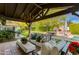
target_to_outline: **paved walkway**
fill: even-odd
[[[16,41],[12,41],[10,42],[0,43],[0,55],[23,55],[25,53],[16,45]]]

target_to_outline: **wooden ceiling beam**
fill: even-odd
[[[69,8],[62,11],[51,14],[37,19],[33,20],[32,22],[40,21],[41,20],[54,17],[66,14],[71,12],[79,10],[77,9],[79,8],[71,7],[73,8]]]
[[[17,4],[16,3],[14,4],[15,3],[6,4],[8,3],[4,4],[5,6],[4,10],[5,8],[4,13],[7,17],[8,16],[13,17],[13,15],[16,9]]]
[[[4,18],[10,19],[15,21],[30,22],[30,21],[35,22],[35,21],[43,20],[43,19],[51,18],[51,17],[55,17],[60,15],[66,14],[70,12],[73,12],[73,10],[78,10],[78,6],[79,6],[79,4],[72,4],[70,3],[70,4],[64,4],[64,3],[56,3],[54,4],[53,2],[52,4],[33,4],[31,3],[24,6],[24,10],[22,12],[19,10],[22,9],[20,6],[18,8],[20,8],[20,9],[18,9],[19,11],[15,11],[15,8],[17,10],[17,8],[16,8],[16,4],[13,4],[11,3],[11,4],[9,4],[7,3],[7,7],[5,7],[5,9],[4,8],[1,8],[0,10],[3,10],[1,11],[2,15],[7,16]],[[50,9],[50,8],[54,8],[54,7],[65,7],[65,6],[72,6],[73,5],[73,6],[76,6],[77,8],[69,8],[59,12],[57,12],[53,14],[50,14],[50,15],[46,15],[48,11],[43,14],[40,18],[36,18],[39,17],[39,15],[41,15],[42,14],[42,9],[45,9],[45,8],[47,9],[48,8]],[[13,14],[15,14],[16,13],[16,15],[15,16],[18,15],[18,17],[14,17]],[[32,18],[32,20],[29,20],[29,17]],[[33,12],[33,17],[31,17]],[[0,7],[3,7],[5,4]],[[36,9],[33,8],[36,7]],[[20,11],[20,13],[18,13]],[[32,13],[30,11],[32,11]],[[39,10],[39,9],[41,9]],[[20,17],[20,16],[22,16]],[[25,17],[25,19],[24,18]],[[8,8],[8,9],[7,9]],[[5,9],[6,9],[6,10]],[[38,9],[38,10],[37,9]],[[7,11],[6,11],[7,10]],[[15,11],[15,12],[14,11]],[[3,13],[2,12],[3,12]],[[18,13],[18,14],[17,13]],[[20,15],[19,15],[20,14]],[[18,19],[19,18],[19,19]]]
[[[17,5],[16,10],[14,14],[14,17],[19,17],[21,15],[25,8],[26,4],[25,3],[21,3]]]
[[[77,13],[73,12],[72,11],[72,15],[74,15],[78,17],[79,17],[79,15]]]
[[[0,6],[0,14],[4,14],[4,3],[1,3]]]
[[[5,20],[17,21],[21,22],[25,22],[27,21],[17,18],[13,18],[1,15],[0,16],[1,17],[3,17],[7,19]]]
[[[47,4],[39,5],[43,8],[52,8],[61,7],[72,6],[79,6],[79,4],[75,3],[51,3],[49,4],[48,2]]]
[[[40,13],[41,15],[42,10],[41,10],[31,19],[35,20],[35,18],[39,16]]]
[[[28,4],[26,8],[22,14],[21,15],[22,20],[24,18],[28,18],[30,15],[30,11],[33,7],[33,4]]]
[[[36,6],[31,13],[32,15],[33,13],[34,12],[35,12],[37,8]]]
[[[34,5],[39,8],[41,9],[43,8],[39,5],[35,3]]]
[[[46,11],[43,16],[44,16],[48,13],[49,9],[48,7],[46,10]]]
[[[45,10],[41,10],[41,13],[38,13],[36,17],[39,17],[37,16],[41,17],[45,16],[49,10],[49,8],[47,8],[45,12]]]
[[[31,6],[31,4],[28,4],[26,7],[26,8],[22,14],[21,13],[21,18],[28,14],[29,13],[29,9]]]

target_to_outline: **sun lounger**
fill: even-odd
[[[16,42],[19,47],[26,53],[28,53],[32,52],[36,49],[35,45],[31,44],[33,43],[28,42],[25,44],[23,44],[20,40],[16,40],[18,41]]]

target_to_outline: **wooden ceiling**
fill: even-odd
[[[24,22],[28,23],[29,22],[33,22],[38,21],[49,18],[61,15],[66,14],[71,12],[71,13],[75,14],[75,11],[78,11],[79,7],[78,9],[79,4],[75,3],[77,4],[71,3],[38,3],[40,4],[36,3],[0,3],[0,17],[3,17],[7,19],[5,20],[10,20]],[[64,10],[51,14],[50,15],[46,15],[50,8],[63,7],[67,7],[67,6],[69,7]]]

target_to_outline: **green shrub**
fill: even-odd
[[[38,34],[36,38],[36,41],[39,42],[41,41],[43,37],[42,36],[41,34]]]
[[[79,34],[79,24],[72,23],[69,25],[71,33],[74,34]]]
[[[33,40],[36,40],[37,37],[37,33],[32,33],[30,38]]]
[[[15,33],[11,31],[7,30],[0,30],[0,42],[8,41],[14,39]]]
[[[43,36],[43,34],[37,33],[32,33],[30,37],[32,40],[37,40],[35,41],[40,42],[42,40]]]

